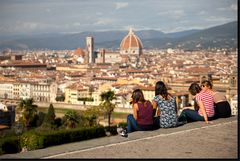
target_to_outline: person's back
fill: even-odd
[[[213,97],[215,103],[226,101],[227,101],[226,97],[223,93],[219,92],[214,92],[212,93]]]
[[[223,93],[219,92],[213,92],[214,106],[215,104],[214,108],[215,112],[215,118],[223,118],[230,117],[231,115],[231,108],[229,103],[226,98],[226,97]]]
[[[146,101],[145,103],[136,103],[138,104],[138,108],[137,115],[138,115],[137,122],[139,125],[152,125],[153,123],[153,109],[152,105],[150,101]]]
[[[136,131],[138,131],[153,130],[157,128],[154,125],[153,117],[155,113],[152,105],[150,101],[145,100],[144,97],[143,93],[141,89],[136,89],[133,91],[131,103],[133,107],[133,114],[129,114],[127,117],[127,128],[122,131],[121,134],[121,135],[125,137],[129,136],[126,134],[129,133]]]
[[[208,117],[213,117],[215,113],[214,106],[213,96],[209,93],[210,92],[204,91],[202,90],[200,93],[196,94],[196,101],[202,101],[203,103]],[[198,110],[198,113],[202,116],[203,114],[201,110]]]
[[[219,118],[223,118],[230,117],[231,115],[231,108],[229,103],[226,98],[226,96],[222,93],[217,91],[213,91],[212,89],[213,85],[212,85],[211,81],[207,80],[204,80],[202,83],[202,87],[208,92],[212,95],[214,104],[214,119]]]
[[[158,95],[154,97],[154,101],[157,102],[158,107],[160,110],[160,127],[165,128],[173,127],[177,126],[177,116],[176,105],[176,101],[174,97],[168,96],[168,99],[164,99],[162,96]]]

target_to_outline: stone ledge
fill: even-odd
[[[206,124],[203,122],[197,122],[189,123],[179,127],[175,128],[164,129],[160,129],[152,131],[141,131],[130,133],[127,138],[122,137],[118,135],[117,136],[113,136],[94,139],[78,142],[71,143],[60,145],[50,147],[43,149],[14,154],[7,154],[0,156],[0,158],[43,158],[47,159],[48,158],[63,157],[66,155],[73,154],[77,152],[92,151],[90,150],[96,149],[105,148],[119,144],[126,144],[131,142],[144,141],[148,139],[173,135],[179,135],[186,132],[186,133],[192,131],[200,130],[205,128],[209,128],[224,125],[229,124],[233,122],[237,122],[237,116],[235,116],[228,118],[224,118],[218,119],[213,121],[213,124]]]

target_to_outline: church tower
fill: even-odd
[[[90,63],[94,63],[95,62],[94,57],[94,42],[93,37],[89,37],[91,36],[87,37],[86,38],[86,43],[87,55],[87,59],[88,61],[86,62]]]

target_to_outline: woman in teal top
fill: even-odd
[[[159,107],[157,112],[160,117],[159,119],[160,123],[159,124],[161,128],[167,128],[174,127],[178,125],[177,118],[177,111],[176,98],[172,96],[172,95],[168,93],[167,88],[164,83],[165,82],[159,81],[156,83],[155,90],[155,96],[153,100],[153,108]]]

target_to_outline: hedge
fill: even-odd
[[[4,138],[0,140],[0,156],[1,154],[12,153],[16,153],[20,152],[23,147],[27,148],[27,150],[32,150],[44,148],[55,145],[59,145],[61,144],[84,140],[106,136],[106,131],[110,131],[111,135],[116,135],[117,133],[117,127],[115,126],[111,126],[110,129],[107,127],[99,126],[101,127],[90,127],[80,128],[70,129],[66,129],[51,131],[46,131],[32,130],[25,132],[20,136],[20,141],[17,136],[5,137]]]
[[[64,130],[52,131],[45,132],[37,131],[30,131],[23,134],[20,141],[21,143],[21,147],[25,147],[29,150],[32,150],[44,148],[55,145],[59,145],[61,144],[84,140],[101,137],[106,136],[105,130],[106,129],[102,126],[98,127],[94,127],[80,128]]]
[[[20,145],[19,138],[16,136],[11,136],[9,137],[5,137],[4,139],[0,139],[0,156],[1,154],[12,153],[17,153],[21,151],[21,147]]]

